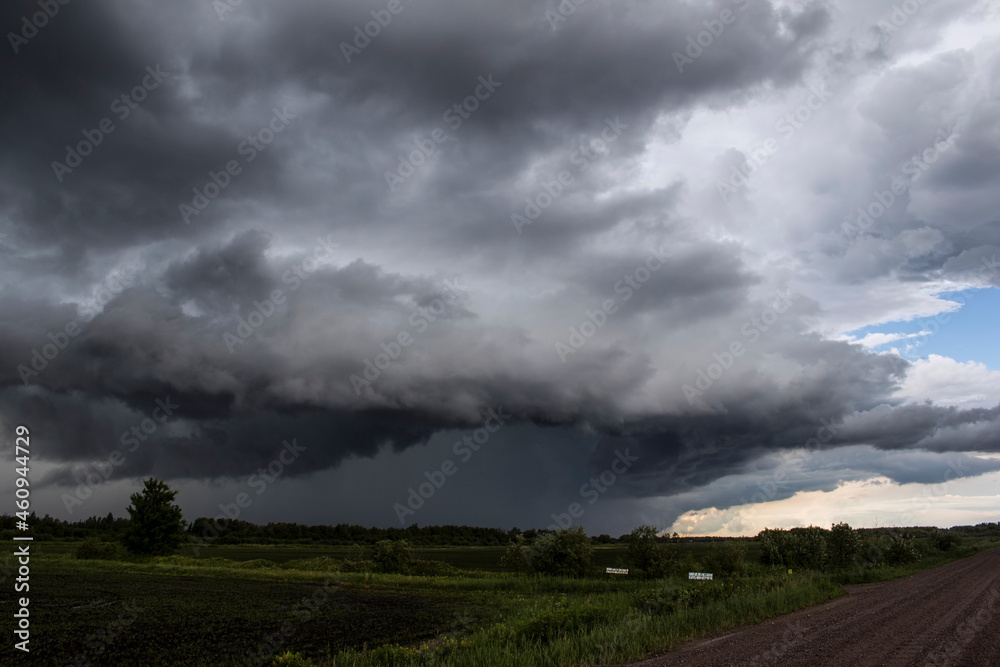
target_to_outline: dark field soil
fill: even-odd
[[[24,665],[252,665],[286,649],[320,657],[346,647],[361,648],[396,642],[403,644],[433,637],[455,625],[456,612],[466,606],[461,601],[345,586],[332,587],[205,576],[178,576],[65,569],[53,563],[33,571],[30,594],[32,630],[29,655],[16,652]],[[12,639],[14,604],[11,594],[0,599],[0,631]],[[4,653],[15,653],[9,645]]]

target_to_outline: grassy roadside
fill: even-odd
[[[617,664],[667,650],[685,641],[787,613],[844,595],[843,584],[879,581],[905,576],[1000,545],[1000,540],[977,539],[958,549],[929,556],[909,565],[895,568],[871,568],[836,575],[751,566],[744,575],[692,583],[681,575],[663,579],[515,577],[491,572],[463,572],[455,576],[415,576],[336,571],[338,562],[324,557],[280,563],[259,559],[239,561],[177,557],[136,559],[129,561],[76,560],[64,554],[33,558],[33,587],[39,582],[39,616],[39,640],[57,648],[52,664],[70,662],[82,646],[80,636],[98,633],[121,616],[119,606],[129,599],[143,609],[91,660],[95,664],[118,664],[112,657],[141,649],[145,664],[247,664],[241,657],[256,649],[279,628],[285,629],[268,656],[293,650],[309,660],[283,662],[288,665],[590,665]],[[314,607],[299,609],[300,601],[321,591]],[[184,624],[169,621],[178,616],[191,616]]]
[[[977,538],[969,540],[967,545],[945,552],[938,552],[923,556],[915,562],[895,567],[860,568],[834,575],[833,580],[840,585],[844,585],[883,582],[908,576],[974,555],[988,549],[1000,547],[1000,538]]]

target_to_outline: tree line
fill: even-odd
[[[708,561],[723,571],[738,569],[746,558],[746,538],[697,538],[661,535],[653,526],[641,526],[618,538],[603,534],[591,539],[581,528],[551,530],[486,528],[454,525],[395,528],[368,528],[356,525],[305,525],[294,523],[269,523],[263,526],[244,521],[201,518],[185,523],[180,507],[172,502],[178,493],[158,479],[148,478],[141,492],[132,494],[127,517],[93,517],[73,523],[46,516],[40,518],[32,514],[29,523],[36,538],[89,540],[95,542],[119,542],[135,554],[172,554],[185,540],[211,532],[214,544],[302,544],[380,546],[372,553],[405,553],[410,546],[507,546],[502,563],[510,572],[531,572],[579,577],[589,570],[593,544],[627,544],[628,560],[638,573],[660,576],[680,560],[675,542],[702,540],[719,542]],[[760,564],[768,566],[796,567],[820,570],[846,568],[864,559],[896,565],[915,560],[928,549],[946,551],[960,545],[963,536],[974,537],[1000,536],[1000,523],[984,523],[973,526],[957,526],[947,530],[923,527],[905,528],[854,529],[844,522],[828,530],[813,526],[788,530],[766,529],[753,538],[761,545]],[[0,536],[12,537],[17,518],[3,514],[0,518]]]

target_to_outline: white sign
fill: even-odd
[[[689,579],[694,580],[713,580],[713,574],[711,573],[689,572]]]
[[[611,574],[622,574],[627,575],[629,571],[628,569],[607,567],[606,569],[606,573]]]

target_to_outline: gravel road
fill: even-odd
[[[637,663],[633,667],[664,667],[678,665],[705,667],[778,665],[793,667],[839,666],[1000,666],[1000,549],[995,549],[902,579],[882,583],[847,586],[848,595],[830,602],[716,636],[687,643],[663,655]]]

